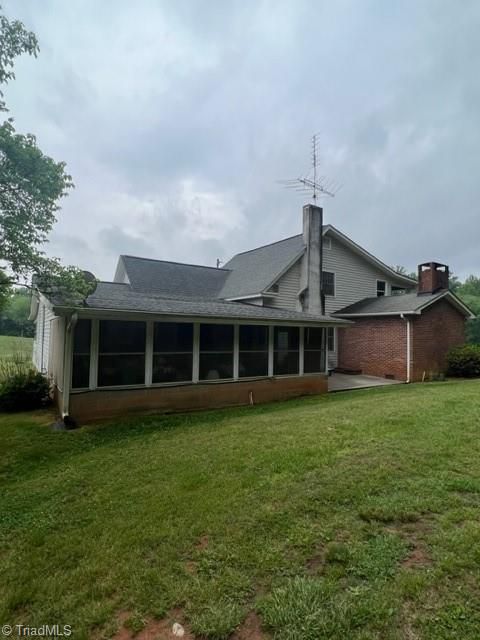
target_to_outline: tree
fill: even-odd
[[[37,277],[37,281],[46,293],[59,290],[65,298],[74,301],[82,300],[88,293],[90,288],[81,271],[73,267],[63,268],[58,259],[48,258],[42,249],[56,220],[56,213],[60,208],[58,202],[73,186],[72,177],[65,172],[65,162],[56,162],[37,147],[35,136],[16,133],[12,117],[0,124],[0,262],[11,276],[10,281],[15,283],[20,278],[26,279],[34,273]],[[26,30],[21,22],[8,20],[4,15],[0,15],[0,86],[15,78],[13,69],[15,58],[22,54],[37,56],[39,49],[35,34]],[[4,99],[4,94],[0,90],[0,111],[8,111]],[[4,299],[7,284],[4,277],[0,282],[0,288],[3,292],[0,301]]]
[[[33,337],[34,333],[34,323],[28,319],[31,305],[30,296],[25,289],[15,289],[9,296],[4,308],[0,313],[0,335],[9,335],[29,337]]]

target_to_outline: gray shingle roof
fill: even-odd
[[[344,324],[344,321],[326,316],[317,316],[289,310],[259,306],[238,302],[229,302],[216,299],[168,298],[136,292],[127,284],[100,282],[95,292],[87,298],[85,307],[94,310],[104,310],[151,313],[162,315],[213,317],[217,318],[273,321],[284,322]]]
[[[423,307],[428,306],[440,298],[445,296],[446,292],[443,290],[433,294],[427,294],[417,295],[417,293],[409,293],[401,295],[366,298],[358,302],[343,308],[335,313],[336,316],[399,314],[411,314],[418,313]]]
[[[298,257],[302,254],[304,248],[302,235],[297,235],[292,237],[255,249],[238,254],[225,264],[223,268],[231,270],[219,294],[220,298],[240,297],[259,293],[266,289],[279,274],[283,271]]]
[[[219,269],[212,267],[141,258],[127,255],[121,256],[132,289],[139,292],[158,294],[166,296],[192,297],[196,298],[207,297],[217,297],[229,273],[227,269]]]

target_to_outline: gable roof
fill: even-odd
[[[96,312],[112,312],[150,314],[160,316],[209,318],[259,322],[274,321],[280,323],[293,323],[303,325],[326,325],[330,326],[350,324],[345,320],[328,316],[314,315],[296,311],[214,299],[187,298],[175,297],[171,298],[163,296],[133,291],[130,285],[126,283],[99,282],[95,291],[85,301],[83,306],[74,310],[81,315],[89,317]],[[72,310],[59,299],[53,302],[54,311],[60,314]]]
[[[346,307],[334,313],[335,316],[349,318],[373,316],[398,315],[402,314],[409,315],[420,315],[422,311],[441,299],[445,299],[458,309],[466,317],[472,318],[476,315],[454,294],[450,291],[443,290],[433,294],[423,294],[411,293],[393,296],[386,296],[367,298]]]
[[[150,259],[121,254],[120,260],[123,264],[129,283],[134,291],[149,294],[198,298],[208,297],[213,298],[217,297],[229,273],[228,269]]]
[[[258,248],[240,253],[236,255],[223,266],[231,271],[218,295],[223,298],[236,298],[259,294],[265,290],[291,265],[304,253],[304,247],[302,235],[297,235]]]

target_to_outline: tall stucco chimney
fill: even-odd
[[[303,239],[306,250],[302,261],[301,274],[301,297],[299,301],[299,309],[312,314],[320,314],[324,313],[321,294],[322,266],[322,257],[323,245],[322,240],[323,208],[310,204],[303,207]]]
[[[425,294],[432,294],[441,290],[449,288],[449,266],[435,262],[427,262],[419,265],[418,268],[418,287],[417,291],[418,295]]]

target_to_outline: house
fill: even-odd
[[[32,301],[32,316],[36,323],[34,364],[51,377],[60,414],[80,422],[137,411],[166,411],[205,408],[269,401],[328,391],[328,370],[356,371],[405,381],[418,380],[426,373],[443,370],[446,351],[464,341],[465,320],[473,314],[448,288],[448,268],[435,262],[419,266],[419,283],[393,270],[331,225],[323,225],[323,209],[309,204],[303,208],[303,233],[235,256],[221,268],[216,268],[120,255],[113,282],[98,282],[96,290],[78,305],[67,304],[60,298],[37,291]]]

